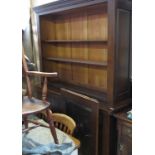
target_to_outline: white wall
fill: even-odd
[[[31,6],[33,7],[45,4],[56,1],[58,0],[31,0]]]

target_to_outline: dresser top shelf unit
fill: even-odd
[[[98,88],[98,90],[103,90],[107,96],[105,102],[110,106],[115,107],[122,100],[130,98],[130,76],[129,72],[130,64],[131,34],[130,36],[131,28],[131,1],[127,0],[63,0],[58,1],[34,8],[38,22],[37,26],[39,35],[39,49],[41,64],[41,70],[49,72],[58,72],[60,81],[70,82],[73,87],[78,84],[82,86],[81,89],[86,88]]]

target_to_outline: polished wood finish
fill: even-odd
[[[56,72],[54,73],[52,73],[40,72],[36,71],[27,71],[27,73],[31,76],[32,75],[33,76],[46,77],[57,77],[57,73]]]
[[[33,97],[30,99],[29,100],[28,96],[24,96],[22,100],[23,103],[22,108],[22,115],[25,116],[32,114],[37,113],[48,108],[49,108],[50,104],[47,102],[45,103],[47,104],[43,103],[44,102]]]

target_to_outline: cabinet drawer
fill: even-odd
[[[132,138],[132,128],[128,126],[124,125],[122,127],[122,135],[125,136],[129,136],[127,137]]]

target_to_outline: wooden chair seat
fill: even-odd
[[[34,114],[35,113],[40,112],[46,109],[50,106],[50,103],[48,102],[43,101],[35,98],[34,97],[30,98],[27,96],[23,96],[22,105],[22,115],[25,116],[30,114]]]

